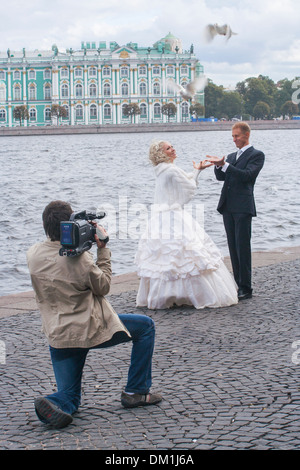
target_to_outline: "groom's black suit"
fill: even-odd
[[[224,181],[220,199],[217,210],[222,214],[227,237],[234,277],[240,292],[252,293],[251,278],[251,231],[252,217],[256,215],[256,209],[253,191],[255,182],[258,175],[263,166],[265,157],[263,152],[257,150],[251,146],[243,152],[236,162],[237,152],[228,155],[226,162],[229,163],[228,168],[224,172],[221,167],[215,167],[215,173],[217,180]]]

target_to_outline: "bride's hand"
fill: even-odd
[[[201,170],[205,169],[215,164],[210,162],[211,161],[205,160],[204,161],[200,161],[200,163],[198,164],[195,163],[195,161],[193,161],[193,165],[194,169]]]

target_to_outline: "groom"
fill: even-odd
[[[251,273],[251,233],[252,217],[256,215],[256,210],[253,192],[256,179],[264,164],[265,157],[263,152],[255,149],[249,142],[250,134],[251,130],[248,124],[244,122],[238,122],[232,128],[232,137],[238,151],[229,155],[225,162],[225,157],[221,158],[207,156],[207,160],[215,164],[215,173],[217,180],[224,182],[219,203],[217,209],[223,216],[223,220],[226,233],[234,277],[238,287],[238,296],[239,300],[247,299],[252,297]]]

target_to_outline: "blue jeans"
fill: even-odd
[[[70,348],[58,349],[50,346],[50,350],[52,363],[57,385],[57,392],[47,396],[47,398],[65,412],[71,414],[77,410],[80,404],[81,398],[81,383],[83,370],[86,358],[90,349],[96,349],[105,348],[129,341],[133,342],[130,365],[128,373],[128,378],[125,390],[127,392],[143,394],[147,394],[151,386],[152,380],[152,358],[154,346],[155,332],[155,326],[153,320],[147,316],[136,314],[121,314],[118,316],[131,335],[131,339],[123,332],[116,333],[111,340],[98,346],[91,348]]]

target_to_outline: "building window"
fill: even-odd
[[[82,120],[83,118],[83,106],[81,105],[77,105],[75,109],[75,116],[77,120]]]
[[[129,117],[128,114],[125,114],[124,111],[126,107],[126,104],[123,104],[121,110],[122,108],[122,118],[128,118]]]
[[[107,77],[111,75],[111,71],[110,67],[103,67],[102,73],[104,74],[102,75]]]
[[[121,67],[120,72],[121,79],[122,78],[128,78],[129,74],[129,70],[128,67]]]
[[[121,88],[121,94],[124,98],[124,96],[128,96],[129,94],[129,90],[128,83],[122,83]]]
[[[83,86],[80,84],[76,84],[75,89],[75,94],[76,98],[82,98],[83,96]]]
[[[110,119],[111,117],[111,106],[109,104],[105,104],[107,105],[104,105],[104,118],[106,119]]]
[[[1,84],[0,87],[0,101],[5,101],[6,99],[6,88],[4,84]]]
[[[186,75],[188,74],[188,66],[186,65],[182,65],[181,68],[181,74]]]
[[[97,89],[96,84],[91,84],[89,87],[89,96],[92,97],[96,97],[97,95]]]
[[[97,75],[97,71],[96,67],[89,67],[89,77],[96,77]]]
[[[69,119],[69,106],[67,105],[63,105],[64,109],[65,107],[66,112],[66,116],[61,119]]]
[[[170,65],[168,65],[166,71],[167,75],[174,75],[174,66]]]
[[[29,87],[29,100],[35,100],[36,98],[36,86],[33,84],[32,83]]]
[[[160,67],[158,66],[153,66],[153,75],[160,75]]]
[[[21,78],[21,72],[19,70],[15,70],[14,73],[14,79],[16,80],[20,80]]]
[[[0,71],[0,80],[5,80],[5,71],[1,70]]]
[[[29,115],[30,121],[35,121],[36,119],[36,110],[35,108],[31,108],[29,111]]]
[[[147,107],[145,103],[141,103],[140,105],[141,117],[145,118],[146,116],[147,118]]]
[[[156,95],[160,95],[160,85],[157,81],[155,84],[154,82],[153,89],[153,94]]]
[[[94,104],[93,103],[90,107],[90,118],[91,120],[96,119],[97,119],[97,106]]]
[[[139,69],[139,74],[144,76],[148,73],[147,72],[146,66],[140,66]]]
[[[0,109],[0,121],[6,121],[6,113],[5,109]]]
[[[51,71],[50,69],[46,69],[44,72],[44,79],[51,79]]]
[[[161,117],[161,107],[159,103],[155,103],[154,106],[154,117]]]
[[[28,75],[29,75],[29,79],[34,79],[36,78],[36,74],[34,69],[30,69]]]
[[[51,119],[51,110],[50,108],[46,108],[45,111],[45,121],[50,121]]]
[[[182,103],[182,115],[183,117],[187,117],[189,113],[189,107],[187,102],[186,101]]]
[[[14,88],[14,100],[20,100],[21,98],[21,87],[18,85],[17,84]]]
[[[69,96],[69,88],[67,84],[63,84],[61,87],[61,97],[64,98],[68,98]]]
[[[44,92],[44,96],[46,101],[47,100],[51,99],[51,86],[49,85],[45,85]]]
[[[68,68],[62,68],[60,71],[61,78],[68,78],[69,74]]]
[[[77,67],[76,69],[75,67],[75,78],[82,78],[82,68]]]
[[[140,93],[140,95],[145,96],[147,93],[147,87],[145,82],[141,82],[139,87]]]
[[[109,83],[105,83],[103,87],[103,93],[105,97],[106,95],[106,97],[111,95],[111,87]]]

